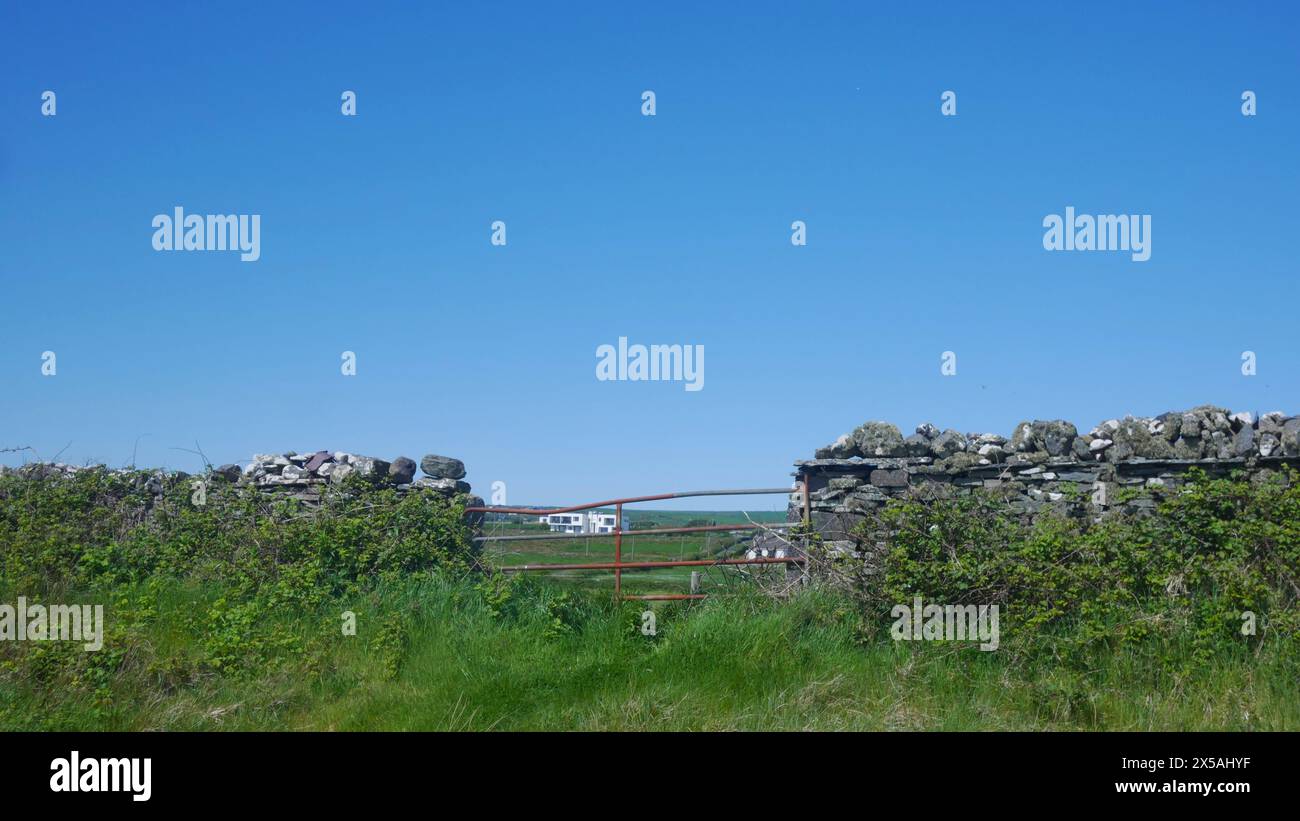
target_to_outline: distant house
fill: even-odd
[[[577,534],[596,534],[613,533],[616,528],[616,514],[588,511],[586,512],[548,514],[539,516],[538,521],[549,526],[550,531]],[[624,521],[621,530],[628,531],[628,523]]]

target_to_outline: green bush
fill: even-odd
[[[990,492],[930,503],[908,501],[893,503],[882,512],[880,521],[864,526],[857,536],[868,543],[883,530],[889,537],[876,554],[877,572],[858,576],[856,591],[873,625],[885,625],[890,608],[920,595],[926,603],[999,606],[1003,642],[1011,641],[1021,653],[1083,661],[1098,644],[1114,648],[1148,642],[1190,644],[1195,657],[1203,659],[1223,648],[1254,647],[1273,636],[1293,644],[1300,619],[1300,484],[1290,470],[1273,481],[1247,482],[1238,477],[1212,480],[1196,470],[1182,489],[1161,497],[1155,515],[1113,517],[1096,524],[1079,519],[1045,518],[1033,526],[1022,525]],[[1242,635],[1247,610],[1257,615],[1255,635]]]
[[[184,625],[200,652],[198,670],[234,676],[262,670],[311,651],[311,635],[331,635],[333,631],[303,631],[289,616],[338,613],[337,601],[363,594],[388,580],[434,570],[454,575],[468,572],[478,561],[461,505],[438,497],[367,487],[359,478],[326,492],[319,506],[273,497],[251,488],[213,482],[203,505],[194,504],[190,479],[88,469],[67,477],[14,474],[0,475],[0,590],[9,600],[21,594],[32,604],[47,601],[103,601],[111,640],[97,653],[63,652],[51,644],[4,642],[0,650],[0,674],[85,682],[87,674],[101,682],[138,650],[141,630],[154,616],[155,593],[168,586],[202,590],[202,608],[185,614]],[[147,484],[162,481],[165,493],[156,497]],[[389,657],[395,645],[391,638],[382,644]]]
[[[1297,630],[1300,506],[1295,475],[1279,485],[1199,478],[1162,501],[1156,516],[1093,524],[1062,519],[1023,527],[993,498],[892,506],[876,526],[888,536],[849,595],[817,586],[780,600],[743,588],[705,602],[615,602],[607,595],[569,590],[542,577],[481,571],[458,505],[354,485],[327,497],[319,510],[230,486],[215,486],[203,507],[191,505],[189,483],[175,480],[158,499],[144,486],[152,477],[89,471],[66,481],[0,476],[0,602],[103,602],[108,622],[103,650],[88,654],[71,642],[0,642],[0,729],[839,729],[1294,729],[1300,720],[1293,692],[1300,660]],[[889,640],[890,608],[919,594],[929,603],[999,604],[1002,641],[1000,652]],[[1241,611],[1258,613],[1258,634],[1241,636]],[[640,632],[646,608],[657,615],[655,635]]]

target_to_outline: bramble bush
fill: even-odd
[[[51,593],[67,588],[111,587],[159,578],[233,581],[243,595],[266,594],[284,603],[313,604],[316,593],[335,594],[383,576],[433,568],[468,569],[476,558],[461,505],[414,493],[399,496],[395,490],[367,488],[356,476],[340,490],[329,489],[317,509],[292,499],[277,500],[255,490],[233,485],[214,485],[203,505],[193,505],[188,480],[172,479],[159,499],[144,489],[143,474],[119,474],[92,468],[58,480],[11,475],[0,476],[0,575],[14,588]]]
[[[358,477],[326,492],[319,507],[288,499],[276,499],[254,489],[213,481],[203,505],[194,505],[189,479],[88,469],[66,477],[43,477],[37,472],[0,475],[0,590],[9,599],[24,595],[29,601],[106,601],[106,648],[96,653],[64,652],[54,644],[6,642],[0,649],[0,674],[52,678],[83,684],[91,677],[103,687],[112,673],[136,655],[162,589],[191,590],[183,624],[201,654],[189,676],[205,671],[236,676],[261,672],[285,660],[310,655],[312,637],[337,634],[337,626],[305,631],[295,618],[318,612],[323,623],[339,610],[326,605],[361,595],[389,581],[430,570],[463,575],[478,561],[461,504],[433,496],[368,487]],[[397,645],[390,636],[381,642],[389,656]],[[162,481],[164,493],[155,497],[148,484]]]
[[[1272,484],[1204,478],[1163,494],[1155,516],[1091,522],[1061,519],[1024,527],[992,497],[891,505],[876,526],[889,535],[856,566],[851,597],[833,589],[812,589],[779,601],[752,590],[706,602],[674,602],[656,608],[657,634],[642,634],[644,604],[568,589],[535,577],[481,571],[459,504],[349,484],[315,508],[234,486],[214,484],[203,507],[191,503],[189,482],[172,480],[160,498],[147,486],[156,476],[85,471],[64,479],[0,475],[0,601],[104,603],[107,622],[103,650],[87,653],[71,642],[0,642],[0,729],[271,727],[404,726],[656,726],[669,718],[682,727],[914,726],[896,715],[900,697],[944,727],[940,704],[959,702],[957,727],[1190,728],[1293,727],[1300,568],[1300,484],[1290,472]],[[889,641],[890,608],[919,594],[930,604],[1000,604],[1002,644],[997,654]],[[1258,615],[1257,634],[1241,635],[1245,609]],[[339,629],[343,610],[353,615],[354,635]]]
[[[856,589],[871,624],[887,624],[890,607],[919,595],[929,604],[999,604],[1004,645],[1011,641],[1019,653],[1086,663],[1092,652],[1146,644],[1189,647],[1191,657],[1204,660],[1220,649],[1252,647],[1272,638],[1294,646],[1300,619],[1300,484],[1296,472],[1289,469],[1266,481],[1249,482],[1240,477],[1211,479],[1198,469],[1180,490],[1159,493],[1155,515],[1113,517],[1099,523],[1062,517],[1041,519],[1030,527],[1007,515],[995,496],[985,493],[934,502],[903,501],[888,506],[873,526],[864,525],[858,535],[865,542],[884,530],[889,538],[874,552],[875,572],[860,577]],[[1247,610],[1258,618],[1254,635],[1242,634]]]

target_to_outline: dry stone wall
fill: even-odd
[[[425,455],[418,466],[411,458],[400,456],[391,461],[347,452],[322,450],[308,453],[256,454],[247,465],[226,464],[213,468],[209,474],[191,475],[182,471],[111,469],[101,465],[73,465],[61,463],[33,463],[17,468],[0,467],[0,474],[11,471],[38,478],[57,479],[88,470],[98,470],[130,476],[140,489],[157,497],[178,482],[207,478],[217,491],[221,485],[249,486],[266,493],[311,503],[317,501],[328,487],[340,485],[350,477],[356,476],[373,487],[391,487],[399,493],[420,492],[448,498],[463,496],[466,506],[482,506],[484,500],[471,494],[471,485],[463,480],[467,470],[461,460],[433,454]],[[476,523],[482,519],[482,513],[468,517]]]
[[[417,464],[409,457],[399,456],[390,462],[376,457],[351,454],[346,452],[322,450],[310,453],[299,453],[292,451],[277,455],[258,454],[242,469],[235,465],[223,465],[216,470],[240,483],[251,484],[261,488],[307,488],[329,484],[339,484],[355,474],[373,484],[392,486],[399,490],[426,489],[449,493],[470,493],[470,485],[462,480],[466,473],[464,463],[457,459],[431,454],[422,458],[419,469],[423,475],[416,476]]]
[[[1286,465],[1300,468],[1300,417],[1274,412],[1259,415],[1206,405],[1183,412],[1105,420],[1083,435],[1067,420],[1023,421],[1006,437],[990,433],[961,433],[924,423],[906,438],[892,423],[870,421],[815,452],[815,459],[795,462],[795,476],[807,476],[811,524],[835,549],[853,549],[852,531],[892,499],[938,499],[987,490],[1005,503],[1008,512],[1030,521],[1044,514],[1097,518],[1123,511],[1137,512],[1153,509],[1160,494],[1176,490],[1195,466],[1215,477],[1241,471],[1254,479],[1278,472]],[[803,518],[803,493],[792,493],[788,520]],[[1123,494],[1126,488],[1149,488],[1150,494]]]

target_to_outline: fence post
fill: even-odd
[[[616,506],[615,539],[615,564],[621,564],[622,522],[622,513],[623,507],[620,501]],[[616,600],[621,600],[622,596],[621,591],[621,568],[615,568],[615,596]]]
[[[803,512],[803,520],[806,525],[810,522],[810,508],[809,479],[808,474],[805,472],[800,475],[802,490]]]

